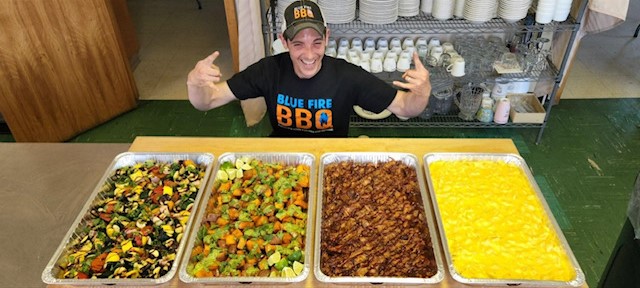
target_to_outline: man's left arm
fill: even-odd
[[[406,71],[402,76],[405,82],[397,81],[393,81],[393,85],[404,89],[406,91],[398,90],[394,99],[387,109],[399,117],[415,117],[424,111],[428,103],[431,90],[431,85],[429,77],[429,72],[424,66],[420,60],[418,54],[414,52],[413,57],[415,68]]]

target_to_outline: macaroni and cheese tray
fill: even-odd
[[[524,286],[581,286],[585,281],[585,277],[531,173],[523,158],[513,154],[446,153],[424,154],[423,163],[448,268],[453,279],[464,284]]]
[[[208,179],[213,169],[214,155],[207,153],[135,153],[129,152],[117,155],[99,182],[80,213],[42,273],[42,280],[48,284],[93,285],[158,285],[168,282],[178,271],[178,262],[183,252],[193,219],[190,215],[196,211]]]

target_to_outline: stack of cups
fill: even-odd
[[[417,54],[418,52],[419,59],[424,62],[429,53],[428,46],[428,40],[424,37],[420,37],[418,38],[417,38],[415,43],[416,47],[415,46]]]
[[[432,14],[435,19],[440,20],[447,20],[452,18],[454,14],[455,3],[452,3],[455,1],[447,0],[434,0],[432,10]]]
[[[420,8],[423,13],[427,15],[431,15],[432,12],[433,0],[421,0],[421,4]]]
[[[556,21],[561,22],[566,20],[567,19],[571,9],[572,5],[572,0],[557,0],[554,13],[553,20]]]
[[[554,17],[556,4],[557,0],[538,0],[537,6],[536,9],[536,19],[535,17],[536,22],[542,24],[546,24],[550,23],[553,19]]]
[[[464,18],[464,12],[465,0],[455,0],[455,4],[454,11],[453,15],[458,18]]]
[[[411,52],[406,50],[403,50],[400,55],[397,61],[397,68],[396,66],[397,71],[402,72],[409,70],[411,63]]]
[[[392,51],[388,51],[390,52],[387,52],[384,58],[383,66],[383,70],[386,72],[392,72],[396,71],[397,68],[398,54]]]
[[[327,45],[325,49],[325,55],[332,57],[336,57],[337,55],[337,43],[335,39],[331,38],[330,38]]]
[[[381,50],[376,50],[371,57],[370,70],[370,72],[374,73],[378,73],[383,72],[383,63],[385,55],[385,52],[379,51]]]

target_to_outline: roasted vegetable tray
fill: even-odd
[[[127,152],[116,156],[100,180],[68,232],[42,273],[42,280],[48,284],[87,285],[159,285],[170,281],[175,275],[179,267],[178,262],[183,252],[193,219],[190,214],[195,213],[213,168],[214,155],[207,153],[159,153]]]
[[[510,286],[579,287],[585,282],[585,277],[531,173],[523,158],[512,154],[455,153],[433,153],[424,155],[423,163],[449,272],[454,280],[465,284],[489,286]]]
[[[415,155],[404,153],[371,152],[343,153],[325,153],[321,158],[319,168],[315,232],[314,275],[321,282],[350,285],[359,284],[431,284],[440,283],[444,278],[444,267],[441,259],[439,242],[420,166]]]
[[[179,279],[185,283],[200,284],[237,284],[241,283],[268,284],[286,284],[304,281],[308,277],[311,267],[310,261],[312,248],[313,216],[316,177],[315,156],[307,153],[225,153],[219,157],[214,176],[202,201],[202,206],[196,218],[197,222],[189,239],[189,244],[183,257],[179,271]]]

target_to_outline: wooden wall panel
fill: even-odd
[[[22,142],[56,142],[63,141],[135,107],[138,94],[120,37],[112,8],[109,0],[1,0],[0,5],[0,77],[0,110],[15,139]]]
[[[140,61],[139,54],[140,46],[136,34],[135,27],[127,6],[127,0],[110,0],[116,19],[121,37],[125,50],[127,58],[133,71],[135,68]]]
[[[233,61],[233,68],[235,73],[239,72],[239,48],[238,39],[239,35],[238,28],[237,15],[236,11],[235,0],[224,0],[225,14],[226,16],[228,32]]]

